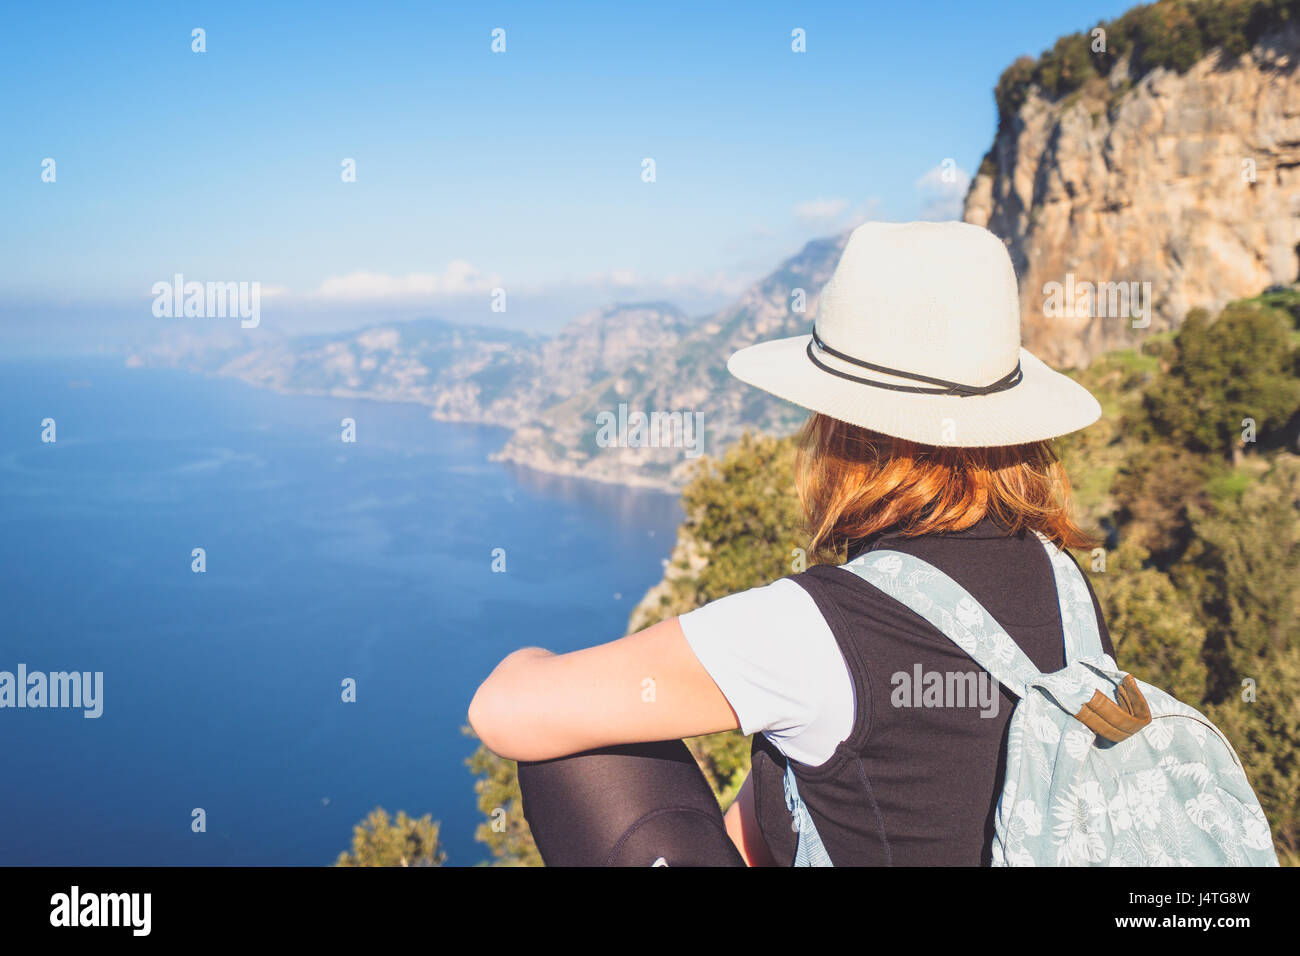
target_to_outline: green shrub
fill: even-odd
[[[1300,17],[1300,0],[1158,0],[1154,3],[1135,7],[1114,20],[1097,24],[1106,31],[1106,51],[1093,52],[1091,30],[1063,36],[1037,58],[1021,56],[1002,73],[994,90],[1001,129],[1026,101],[1031,86],[1036,86],[1051,98],[1059,99],[1081,88],[1091,77],[1105,77],[1125,53],[1131,54],[1129,79],[1134,82],[1152,70],[1161,67],[1183,72],[1216,48],[1233,58],[1249,50],[1264,34]]]

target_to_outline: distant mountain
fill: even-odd
[[[821,287],[830,277],[848,233],[812,242],[719,313],[694,320],[672,304],[661,302],[624,304],[583,314],[550,338],[509,330],[459,325],[435,319],[375,326],[356,332],[268,341],[237,336],[218,345],[199,337],[181,337],[131,356],[130,365],[179,367],[289,393],[349,396],[425,404],[437,419],[502,425],[514,431],[497,457],[545,471],[617,483],[679,489],[699,452],[714,454],[748,428],[781,434],[796,426],[805,413],[730,378],[725,366],[731,352],[757,341],[808,331]],[[623,405],[625,415],[677,412],[687,422],[703,421],[703,433],[687,447],[628,447],[636,441],[606,446],[599,441],[601,413],[617,417]]]
[[[243,381],[282,392],[360,397],[427,404],[437,419],[515,426],[625,366],[647,348],[668,348],[678,340],[687,321],[679,309],[663,304],[613,307],[578,318],[553,339],[514,330],[460,325],[433,318],[375,326],[355,332],[259,341],[253,346],[238,338],[214,347],[201,338],[186,336],[133,355],[128,364],[174,366]]]
[[[373,327],[354,332],[279,339],[233,335],[217,344],[200,336],[182,334],[129,357],[128,365],[177,367],[217,376],[235,378],[257,386],[288,393],[345,396],[420,403],[432,406],[436,417],[507,424],[510,399],[501,385],[524,380],[535,372],[535,353],[543,340],[523,332],[455,325],[435,318]]]
[[[617,414],[621,404],[630,411],[701,414],[704,431],[701,452],[717,454],[747,429],[782,435],[797,426],[807,413],[736,380],[726,371],[726,361],[735,350],[767,339],[808,333],[822,286],[829,280],[849,233],[833,238],[814,241],[746,291],[735,303],[697,322],[673,344],[643,350],[619,372],[593,382],[564,402],[548,407],[512,435],[498,457],[540,469],[608,481],[677,489],[683,485],[695,459],[679,447],[601,447],[596,444],[597,418],[601,413]],[[803,291],[804,311],[792,312],[796,289]]]

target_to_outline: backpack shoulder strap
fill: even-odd
[[[1046,536],[1036,532],[1046,551],[1052,566],[1059,604],[1065,643],[1065,654],[1067,666],[1081,659],[1101,659],[1104,655],[1097,617],[1090,590],[1080,570],[1066,551],[1057,548]]]
[[[1019,699],[1025,696],[1027,687],[1042,680],[1043,676],[1024,652],[977,600],[948,575],[917,557],[896,551],[880,550],[868,552],[842,566],[908,607],[934,626]]]

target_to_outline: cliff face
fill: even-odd
[[[967,195],[964,219],[992,230],[1007,242],[1020,279],[1024,344],[1051,363],[1082,367],[1100,352],[1132,344],[1146,334],[1178,326],[1192,306],[1216,309],[1231,299],[1254,295],[1271,284],[1297,281],[1300,261],[1300,24],[1269,32],[1238,58],[1214,50],[1182,73],[1160,66],[1138,77],[1127,55],[1112,70],[1059,99],[1031,84],[1016,112],[1002,116],[996,139]],[[1108,301],[1107,288],[1090,304],[1080,297],[1074,309],[1064,297],[1084,283],[1124,283],[1128,291],[1150,289],[1149,327],[1139,309]]]

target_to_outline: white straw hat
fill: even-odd
[[[884,434],[925,444],[968,447],[1013,445],[1059,436],[1093,424],[1102,413],[1098,402],[1084,387],[1050,368],[1020,345],[1020,311],[1015,272],[1003,243],[986,229],[962,222],[868,223],[853,230],[833,275],[822,291],[813,334],[762,342],[733,353],[727,367],[738,379],[806,408]]]

